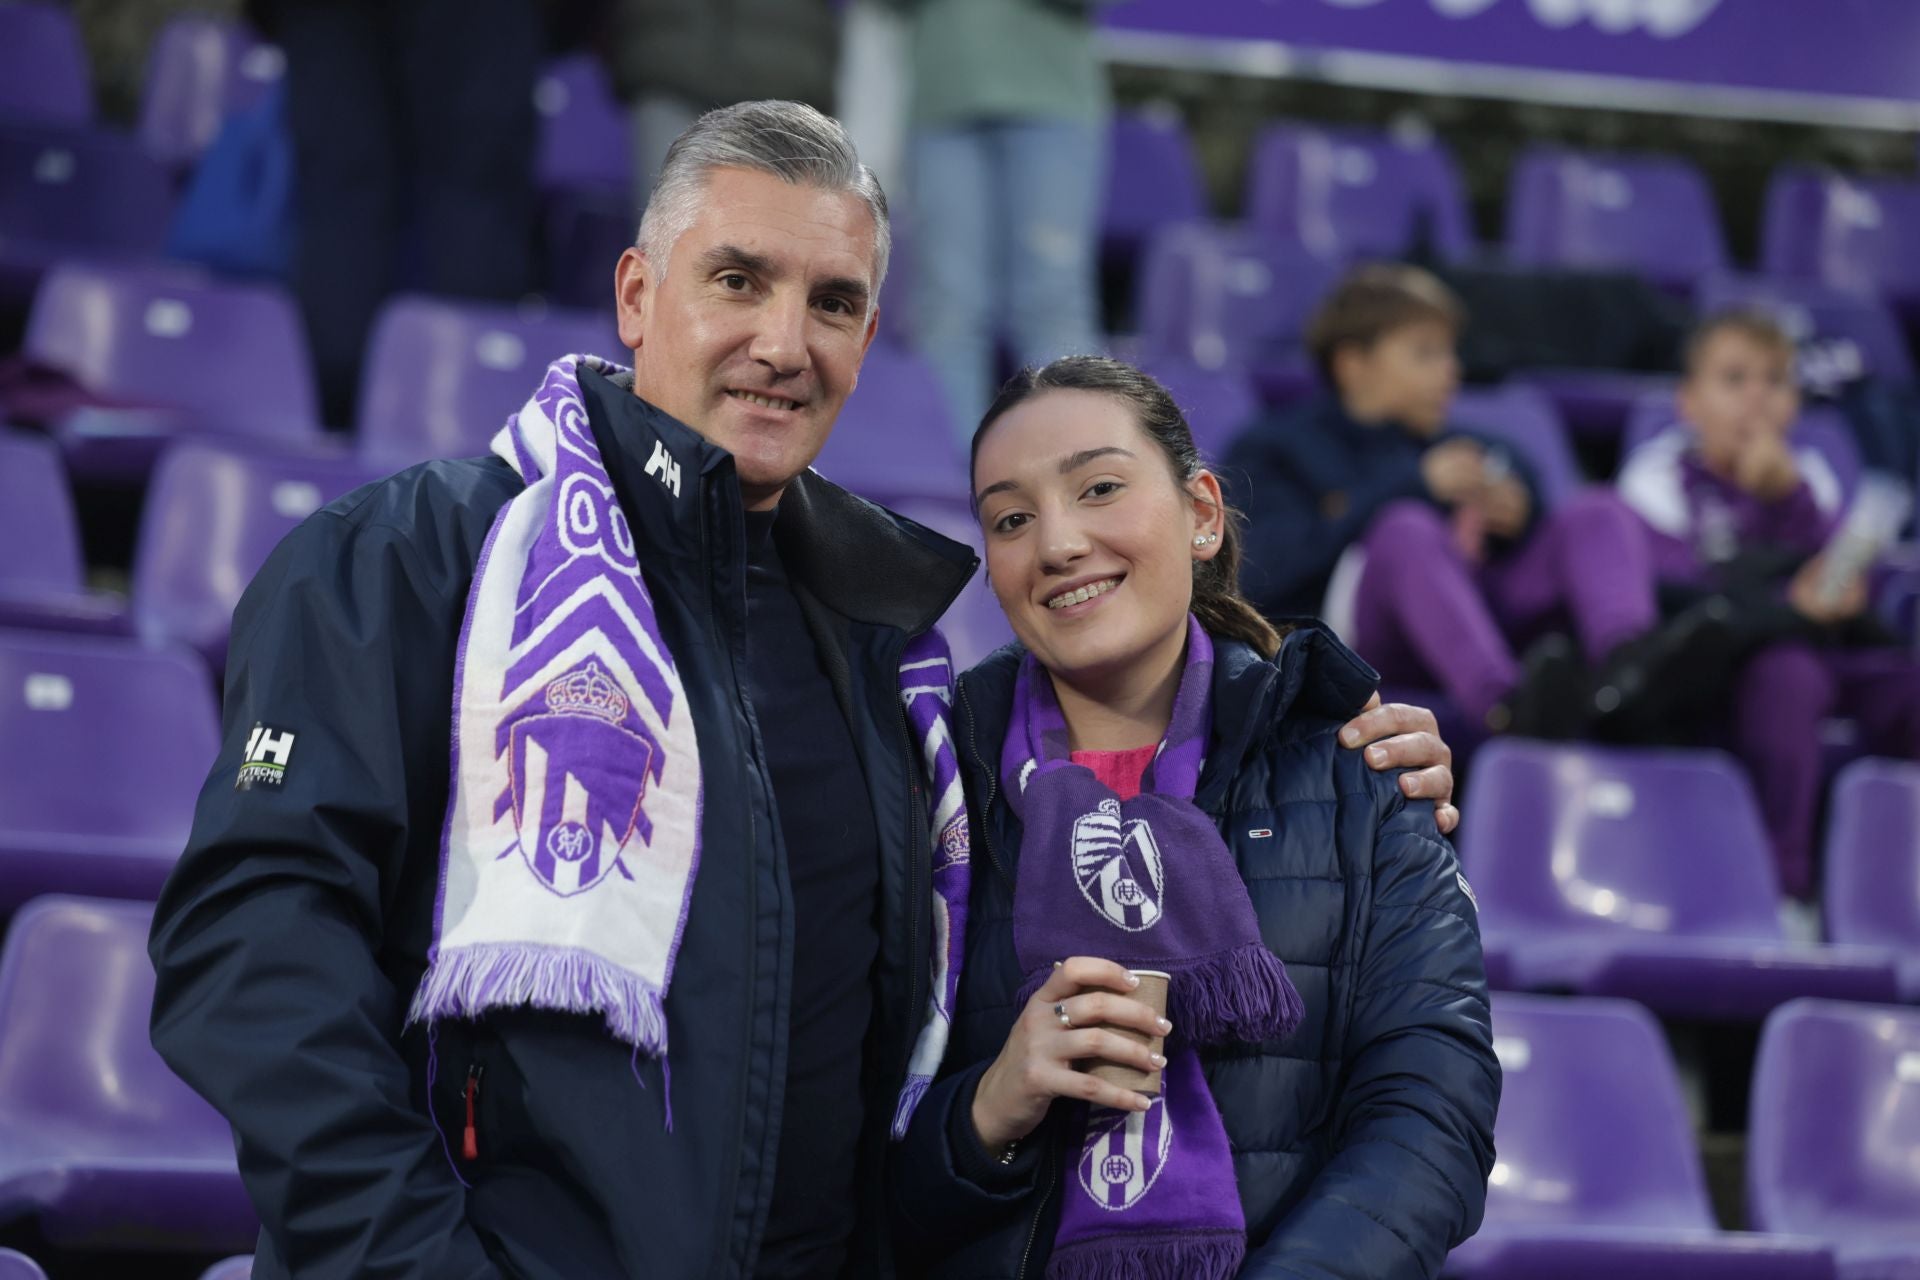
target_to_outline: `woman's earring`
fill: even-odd
[[[1204,547],[1218,541],[1219,534],[1215,533],[1209,533],[1202,535],[1196,535],[1193,541],[1193,545],[1197,548]]]

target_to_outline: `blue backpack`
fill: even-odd
[[[255,106],[231,115],[194,170],[170,227],[166,250],[169,257],[202,263],[225,275],[285,278],[290,268],[295,230],[295,183],[293,145],[285,126],[285,81],[274,86]]]

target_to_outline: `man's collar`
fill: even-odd
[[[856,621],[896,627],[913,635],[930,627],[952,602],[977,566],[979,558],[965,546],[856,497],[809,470],[794,480],[783,493],[775,535],[788,573],[830,609]],[[736,560],[743,556],[744,522],[732,455],[634,393],[630,372],[608,376],[582,368],[579,381],[592,428],[619,501],[633,527],[642,558],[663,552],[691,557],[722,552]],[[725,522],[724,535],[701,547],[701,506],[711,494],[710,518]]]

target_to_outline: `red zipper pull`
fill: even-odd
[[[475,1117],[476,1099],[480,1084],[481,1068],[471,1066],[465,1089],[465,1122],[462,1139],[462,1155],[465,1160],[472,1161],[478,1159],[477,1131]]]

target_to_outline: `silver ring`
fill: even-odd
[[[1057,1002],[1054,1007],[1054,1013],[1062,1027],[1071,1029],[1073,1024],[1064,1002]]]

